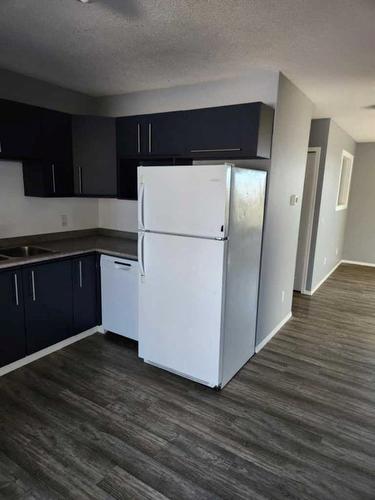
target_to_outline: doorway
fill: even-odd
[[[307,293],[306,289],[311,248],[313,226],[316,198],[319,170],[321,150],[320,146],[308,149],[305,178],[302,201],[300,224],[298,245],[294,285],[294,290],[298,291],[302,293]]]

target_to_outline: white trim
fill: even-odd
[[[306,290],[302,293],[304,294],[312,296],[320,287],[330,276],[340,265],[343,261],[341,259],[327,274],[312,290]]]
[[[74,336],[34,353],[12,363],[0,368],[0,377],[23,366],[33,362],[39,359],[63,348],[69,345],[79,341],[100,331],[100,327],[94,327]]]
[[[365,262],[361,261],[345,260],[345,259],[341,261],[341,263],[348,264],[363,266],[370,267],[375,267],[375,263]]]
[[[278,332],[291,318],[292,316],[292,312],[289,312],[287,316],[266,336],[255,348],[255,352],[258,353]]]
[[[339,211],[347,209],[349,200],[350,191],[352,174],[353,170],[354,156],[346,150],[342,150],[341,162],[340,169],[340,173],[336,202],[336,211]],[[346,158],[350,160],[350,170],[348,182],[346,201],[343,205],[339,205],[339,199],[341,183],[343,171],[343,162],[344,158]]]
[[[314,173],[313,182],[313,193],[309,210],[308,222],[307,237],[305,252],[303,260],[303,267],[301,285],[301,292],[307,291],[306,290],[307,279],[309,262],[311,250],[313,224],[315,212],[316,202],[316,198],[318,183],[320,165],[321,151],[321,147],[312,147],[308,149],[308,153],[315,153]]]

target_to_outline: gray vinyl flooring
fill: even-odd
[[[342,265],[312,298],[296,294],[292,319],[282,330],[220,393],[147,365],[137,359],[136,345],[115,336],[97,334],[3,377],[0,381],[0,499],[126,499],[140,498],[205,499],[217,498],[272,499],[375,499],[375,269]]]

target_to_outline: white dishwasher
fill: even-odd
[[[138,262],[133,260],[126,259],[105,255],[101,255],[101,285],[102,307],[102,323],[104,329],[138,341]]]

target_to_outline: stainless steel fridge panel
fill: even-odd
[[[267,173],[263,171],[251,170],[236,167],[232,167],[231,194],[230,203],[228,245],[226,260],[225,296],[221,353],[221,384],[223,387],[252,356],[255,352],[255,345],[261,254],[266,187]]]

